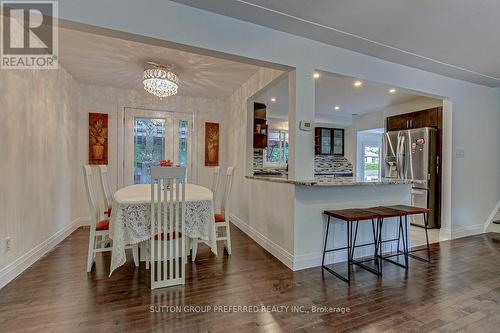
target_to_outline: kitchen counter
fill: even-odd
[[[352,186],[375,185],[389,185],[412,184],[412,180],[392,179],[387,178],[378,180],[370,180],[370,181],[353,177],[338,177],[318,176],[311,180],[297,180],[289,179],[285,176],[271,176],[255,175],[253,176],[248,176],[245,178],[252,179],[273,182],[286,183],[298,185],[303,186]]]

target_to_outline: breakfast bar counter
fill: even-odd
[[[258,226],[259,233],[267,236],[266,244],[272,244],[268,250],[274,254],[288,266],[294,270],[321,266],[323,246],[327,220],[323,214],[324,210],[332,210],[397,205],[411,205],[411,192],[412,184],[410,180],[392,179],[368,180],[352,177],[317,176],[310,180],[298,180],[288,179],[286,175],[248,175],[245,180],[251,184],[252,206],[250,210],[253,225]],[[336,220],[330,231],[331,235],[327,244],[328,248],[345,246],[347,242],[346,233],[346,224]],[[383,239],[392,239],[397,237],[398,218],[388,218],[384,224],[382,235]],[[359,244],[373,241],[371,223],[365,224],[361,223],[358,238]],[[341,251],[327,256],[326,263],[341,262],[347,259],[347,254]],[[371,253],[372,249],[367,247],[357,249],[354,255],[362,257]],[[395,243],[388,242],[383,245],[383,251],[393,251],[396,247]],[[266,219],[262,211],[272,215],[272,219]],[[287,249],[280,248],[280,244],[288,244]],[[280,255],[287,252],[286,256]]]
[[[247,176],[248,179],[252,179],[273,182],[285,183],[304,186],[353,186],[376,185],[392,185],[411,184],[410,180],[390,178],[386,178],[375,180],[365,180],[360,178],[350,177],[340,177],[318,176],[311,180],[297,180],[289,179],[285,176],[272,176],[256,175],[254,176]]]

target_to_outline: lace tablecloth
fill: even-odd
[[[126,263],[125,246],[135,244],[150,239],[150,219],[151,189],[149,184],[138,184],[125,187],[114,193],[112,213],[110,224],[110,230],[113,241],[113,245],[110,274],[117,268]],[[204,187],[192,184],[186,184],[185,205],[185,235],[191,238],[199,238],[204,241],[212,247],[212,251],[215,252],[215,227],[213,201],[213,195],[211,191]]]

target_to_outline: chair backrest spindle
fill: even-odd
[[[213,200],[215,203],[216,199],[219,182],[220,176],[220,168],[218,165],[216,168],[215,166],[213,170],[212,183],[210,189],[212,191],[213,195]]]
[[[95,194],[93,186],[93,176],[92,169],[90,165],[83,165],[83,171],[84,181],[90,212],[90,226],[95,229],[97,223],[100,216],[99,208],[96,202]]]
[[[181,284],[185,284],[185,224],[185,179],[186,169],[177,167],[171,168],[156,167],[151,169],[151,244],[150,248],[151,264],[151,289]]]
[[[101,188],[103,195],[104,202],[105,206],[105,210],[112,206],[112,197],[111,190],[109,184],[108,174],[108,170],[106,165],[99,165],[100,180]]]
[[[228,212],[230,198],[230,194],[232,186],[232,181],[233,177],[234,167],[229,167],[227,168],[225,185],[221,206],[221,214],[225,216],[226,216],[226,221],[230,217],[226,215],[230,212]]]

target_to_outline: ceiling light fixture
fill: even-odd
[[[174,66],[168,66],[151,62],[146,63],[152,67],[144,69],[143,76],[143,80],[142,80],[145,90],[150,93],[157,96],[161,99],[165,97],[176,95],[178,92],[178,87],[179,81],[178,76],[174,73],[170,71]]]
[[[315,72],[313,75],[314,78],[317,79],[321,76],[320,75],[318,72]]]
[[[363,83],[361,83],[363,82],[358,80],[354,82],[354,86],[357,87],[361,87]]]
[[[340,105],[339,107],[338,105],[334,107],[334,110],[339,111],[340,109]]]
[[[396,89],[392,88],[389,90],[389,94],[390,93],[392,94],[396,92]]]
[[[271,102],[276,102],[276,98],[272,97],[274,98],[271,98]]]

